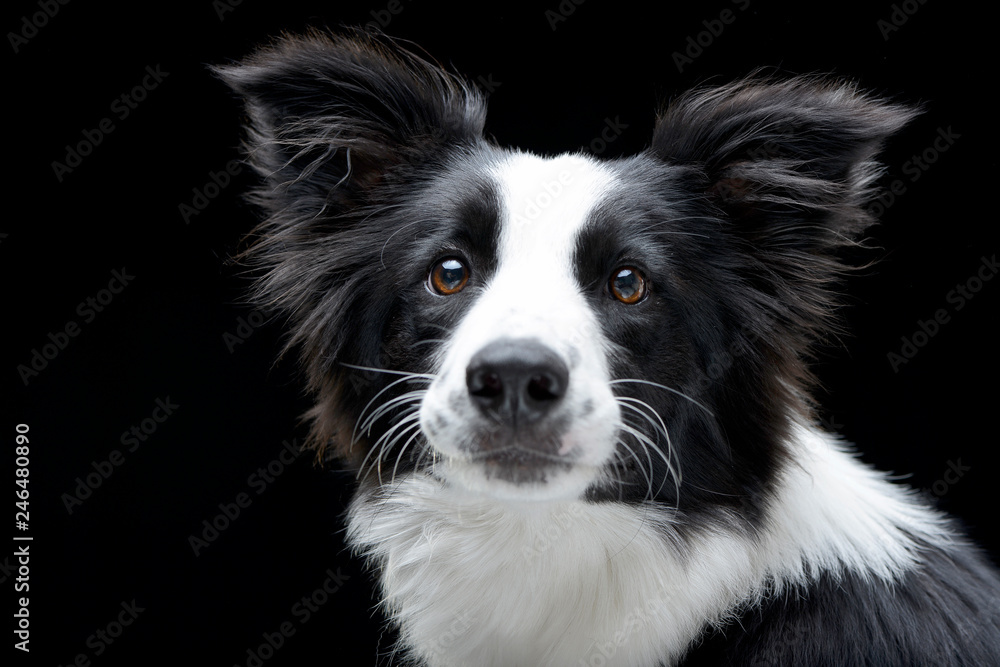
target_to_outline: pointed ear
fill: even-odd
[[[696,204],[707,205],[706,214],[721,219],[720,234],[741,250],[734,264],[724,268],[740,274],[733,284],[741,296],[733,301],[745,310],[739,321],[752,322],[753,346],[770,350],[769,366],[784,379],[781,388],[807,386],[813,382],[805,363],[816,341],[824,341],[841,330],[837,314],[840,299],[835,285],[848,268],[842,248],[858,244],[859,237],[875,219],[865,210],[881,170],[875,159],[885,140],[917,114],[915,110],[864,95],[851,85],[806,76],[780,82],[751,78],[724,87],[694,91],[674,101],[658,121],[651,150],[659,159],[676,166]]]
[[[663,160],[693,167],[705,192],[763,248],[782,246],[809,252],[821,252],[856,238],[872,220],[862,207],[873,195],[873,182],[882,173],[874,159],[886,138],[915,116],[917,111],[861,94],[854,85],[812,77],[799,77],[779,82],[752,77],[723,87],[692,91],[673,102],[657,122],[651,150]]]
[[[321,212],[332,204],[343,208],[365,202],[367,195],[394,167],[417,161],[443,144],[473,142],[482,136],[486,105],[476,90],[445,70],[402,48],[383,35],[359,31],[339,36],[314,31],[299,37],[286,36],[236,65],[215,67],[214,72],[245,100],[249,119],[247,126],[247,160],[266,182],[257,193],[258,202],[272,215],[291,206],[304,214]]]
[[[358,226],[376,210],[393,209],[392,202],[408,197],[408,185],[446,162],[448,153],[481,142],[486,106],[478,92],[462,80],[378,34],[359,31],[337,36],[314,32],[298,37],[284,37],[236,65],[215,68],[215,72],[245,100],[247,112],[246,160],[262,178],[251,198],[264,209],[265,218],[252,234],[253,242],[238,258],[259,271],[252,297],[260,307],[289,316],[290,335],[284,350],[300,346],[311,389],[320,399],[308,416],[312,423],[308,444],[321,454],[332,443],[344,457],[358,454],[352,447],[351,426],[340,423],[342,411],[329,409],[351,392],[343,370],[336,362],[345,346],[357,345],[360,358],[379,358],[373,343],[352,341],[344,333],[361,321],[383,327],[390,299],[373,304],[362,299],[365,270],[378,264],[382,247],[359,234]]]

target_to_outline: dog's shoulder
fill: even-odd
[[[744,611],[720,629],[712,629],[681,663],[686,667],[705,665],[760,667],[776,665],[845,666],[933,665],[947,667],[965,667],[1000,664],[1000,578],[976,548],[959,542],[948,549],[928,545],[920,555],[920,565],[895,582],[867,579],[851,572],[838,576],[826,573],[806,587],[791,587],[768,599],[764,604]]]

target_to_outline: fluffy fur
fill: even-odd
[[[378,36],[310,34],[280,39],[239,64],[216,70],[247,103],[247,156],[262,181],[253,196],[266,215],[245,258],[260,270],[255,299],[286,317],[314,396],[310,442],[322,456],[336,456],[358,469],[359,486],[349,514],[349,540],[380,577],[385,612],[399,630],[399,659],[422,665],[623,665],[983,665],[1000,663],[1000,582],[995,571],[949,522],[903,486],[868,468],[814,423],[808,396],[810,351],[836,328],[834,284],[844,268],[838,257],[872,222],[863,209],[880,171],[874,159],[883,142],[913,116],[912,110],[865,95],[850,84],[805,76],[782,81],[752,78],[679,96],[659,117],[649,149],[634,157],[602,161],[582,154],[542,157],[497,146],[483,137],[485,100],[464,80]],[[644,290],[634,304],[614,297],[615,275],[641,276]],[[433,277],[446,264],[452,281],[442,290]]]

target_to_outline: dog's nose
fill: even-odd
[[[501,339],[488,345],[475,354],[467,368],[466,379],[468,391],[472,401],[484,414],[512,428],[516,428],[541,420],[565,395],[569,379],[569,370],[560,357],[551,349],[535,339]]]

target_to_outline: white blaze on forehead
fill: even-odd
[[[614,184],[615,174],[600,163],[581,155],[562,155],[551,159],[518,152],[495,167],[493,171],[503,209],[500,230],[497,273],[492,277],[485,299],[503,327],[503,335],[548,339],[553,327],[562,328],[563,345],[554,345],[565,353],[567,339],[577,339],[587,327],[590,311],[581,297],[573,260],[578,237],[593,210]]]
[[[563,155],[552,158],[544,158],[524,153],[514,153],[494,167],[491,174],[499,193],[501,214],[496,273],[490,277],[483,292],[452,337],[449,347],[449,359],[457,366],[463,364],[488,342],[504,336],[539,339],[561,355],[572,369],[577,350],[587,346],[600,347],[600,328],[586,299],[582,295],[574,267],[574,257],[577,240],[591,213],[616,181],[614,173],[600,163],[581,155]],[[594,360],[594,374],[599,376],[605,369],[602,360]]]
[[[572,275],[572,256],[578,235],[592,210],[613,184],[614,174],[600,163],[580,155],[562,155],[551,159],[518,152],[494,168],[494,176],[500,188],[502,202],[505,208],[501,228],[499,263],[501,270],[510,264],[527,265],[546,257],[548,268],[556,261],[564,274]]]

